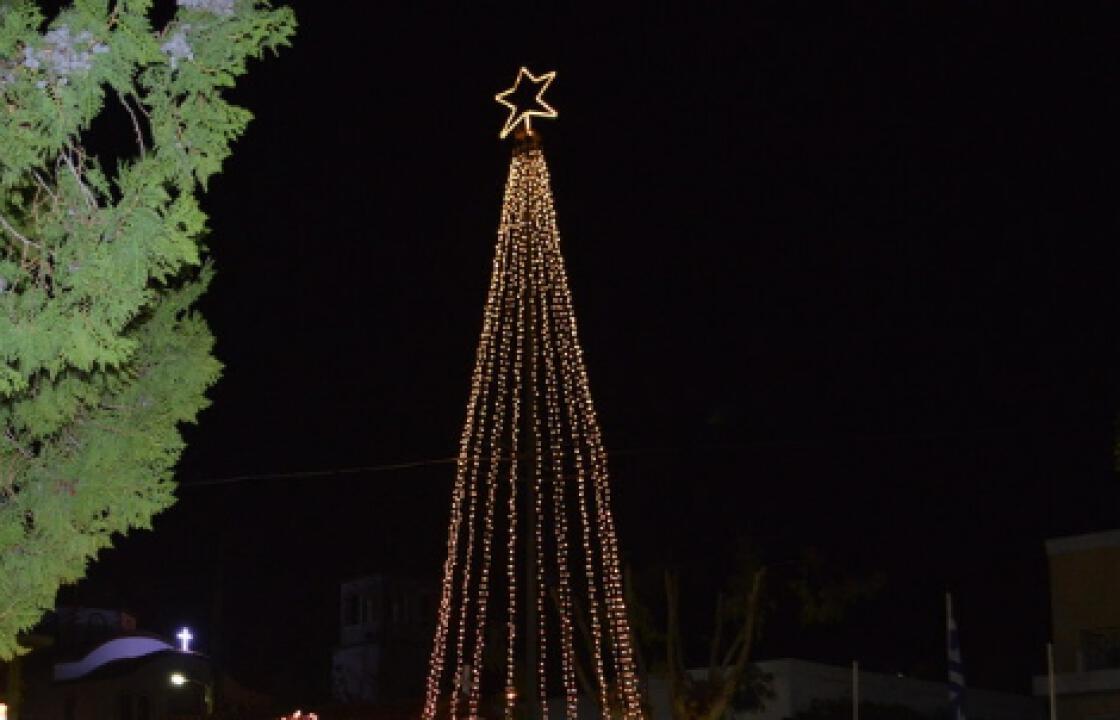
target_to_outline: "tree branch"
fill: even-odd
[[[685,674],[683,661],[679,647],[680,639],[679,612],[679,586],[676,576],[670,571],[666,571],[664,576],[667,606],[666,637],[666,652],[667,670],[673,717],[677,718],[681,715],[680,711],[685,685]]]
[[[573,657],[573,664],[579,686],[587,697],[596,697],[595,689],[586,671],[579,662],[577,657]],[[593,645],[593,639],[577,601],[573,598],[573,614],[577,625],[585,641],[590,656],[592,655]],[[563,617],[563,611],[558,594],[555,587],[549,587],[549,594],[560,616]]]
[[[751,590],[747,599],[746,617],[743,626],[735,643],[739,648],[734,664],[722,680],[720,690],[709,707],[707,717],[712,718],[720,718],[724,716],[741,681],[749,660],[753,644],[753,638],[758,613],[763,580],[767,569],[763,567],[755,571]]]
[[[633,581],[631,568],[628,565],[624,573],[624,598],[627,607],[631,609],[632,613],[637,612],[638,606],[636,597],[633,586]],[[635,641],[633,645],[635,660],[639,676],[643,678],[646,674],[646,665],[640,642],[637,641],[638,627],[634,628]]]
[[[5,437],[11,446],[27,459],[34,459],[35,455],[17,440],[10,429],[5,431]]]
[[[43,246],[38,242],[31,240],[18,231],[3,215],[0,215],[0,224],[9,235],[23,244],[25,248],[32,248],[37,250],[41,253],[45,252]]]
[[[83,181],[80,174],[73,161],[67,152],[64,151],[59,154],[64,160],[74,178],[83,194],[90,209],[96,209],[98,206],[95,197]]]
[[[129,114],[140,151],[141,158],[146,157],[146,147],[143,138],[143,134],[141,128],[134,112],[131,106],[123,95],[117,90],[116,95],[119,101]]]
[[[720,665],[721,668],[726,668],[730,666],[735,658],[744,639],[744,635],[741,631],[729,646],[726,651]]]
[[[721,592],[717,596],[715,615],[715,627],[713,636],[711,642],[708,675],[709,682],[715,682],[717,674],[717,662],[720,643],[723,631],[723,615],[724,597]]]
[[[586,696],[592,698],[596,696],[595,688],[586,669],[579,663],[578,656],[573,658],[573,663],[576,673],[578,682],[581,686]],[[586,621],[579,609],[578,602],[574,602],[574,614],[576,618],[577,626],[580,627],[586,639],[589,652],[589,657],[593,657],[593,639],[590,634]]]

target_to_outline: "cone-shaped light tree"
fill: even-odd
[[[531,118],[556,116],[541,97],[555,73],[536,77],[523,68],[514,87],[496,97],[512,111],[501,136],[515,135],[515,139],[452,494],[446,560],[422,720],[503,716],[575,718],[582,706],[595,707],[602,717],[640,718],[642,713],[607,472],[607,459],[591,395],[563,260],[548,170]]]

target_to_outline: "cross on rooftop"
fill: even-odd
[[[180,631],[175,637],[180,640],[181,646],[181,651],[186,652],[190,652],[189,645],[190,641],[195,638],[188,628],[184,627]]]

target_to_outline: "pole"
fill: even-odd
[[[7,713],[4,717],[11,720],[21,720],[22,716],[23,694],[23,661],[21,655],[16,655],[9,664],[8,692],[10,705],[7,709]]]
[[[1047,642],[1048,678],[1049,712],[1049,720],[1057,720],[1056,695],[1056,689],[1053,650],[1053,642]]]
[[[535,592],[543,579],[538,579],[536,529],[541,520],[536,514],[536,501],[534,483],[534,471],[537,462],[535,420],[537,411],[535,313],[535,288],[533,284],[533,237],[527,240],[525,264],[524,294],[522,299],[524,318],[526,372],[522,375],[525,405],[530,411],[523,414],[525,449],[518,454],[525,458],[523,467],[526,524],[521,532],[526,539],[525,548],[526,577],[524,595],[526,614],[525,634],[526,638],[525,679],[527,718],[538,718],[544,709],[533,710],[538,699],[537,670],[538,663],[537,612]],[[528,224],[529,218],[525,216],[524,221]],[[519,151],[525,152],[527,145]]]
[[[859,662],[854,660],[852,664],[852,716],[853,720],[859,720]]]
[[[529,445],[527,454],[524,490],[526,511],[524,516],[528,522],[522,532],[526,539],[525,548],[526,557],[525,561],[526,575],[524,599],[526,609],[525,630],[526,641],[525,678],[527,717],[534,718],[540,716],[533,709],[538,699],[537,672],[538,659],[537,616],[536,595],[538,584],[543,581],[537,578],[538,572],[536,561],[537,544],[536,539],[536,524],[540,522],[540,518],[536,517],[535,490],[533,485],[532,470],[535,466],[534,434],[531,428],[528,433]]]

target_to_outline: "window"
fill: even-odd
[[[1081,634],[1081,648],[1084,659],[1084,670],[1089,671],[1120,668],[1120,628],[1102,628],[1091,630],[1084,630]]]
[[[343,622],[344,626],[368,625],[376,622],[379,605],[371,595],[354,594],[346,597],[343,604]]]
[[[374,621],[373,602],[369,596],[363,596],[361,599],[361,624],[369,624]]]
[[[343,606],[343,625],[350,626],[358,625],[360,621],[360,598],[356,595],[349,595],[344,599]]]

